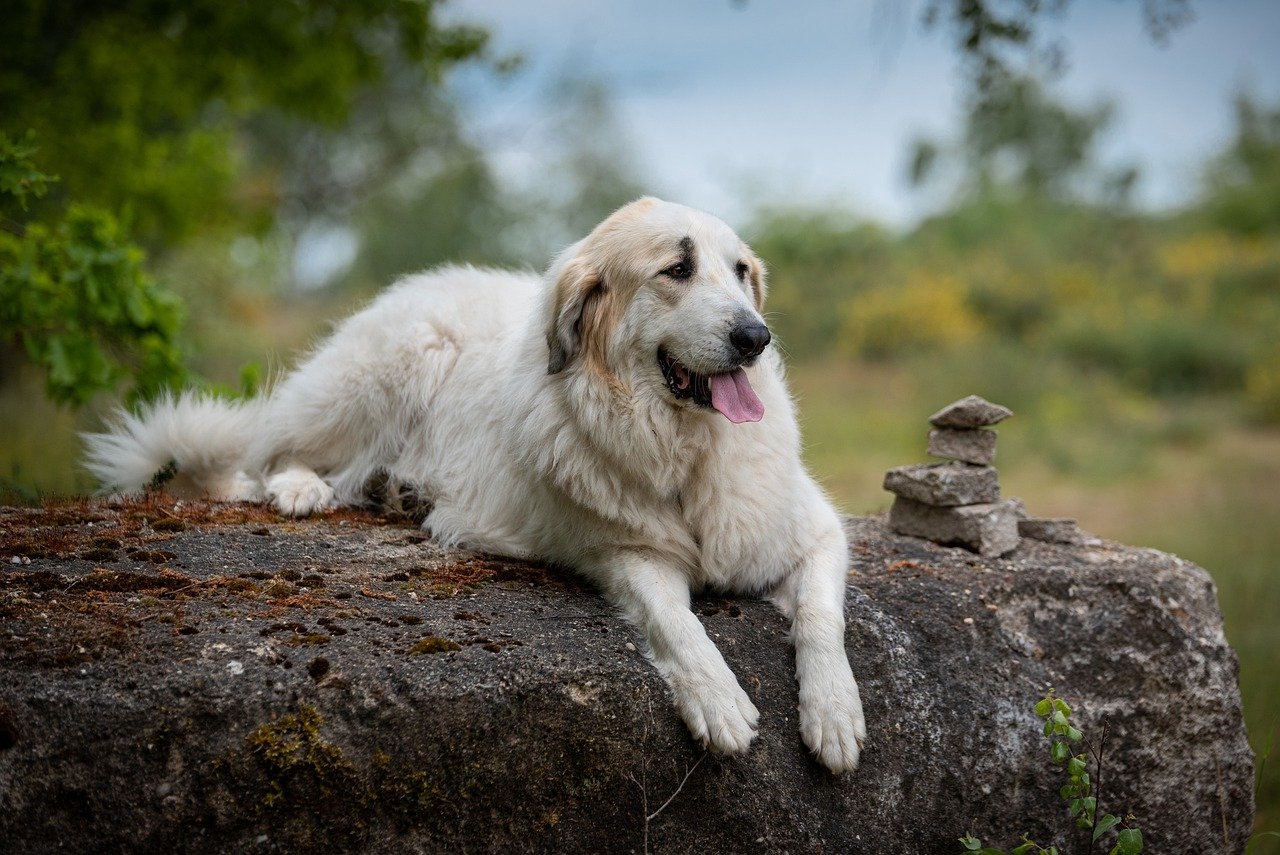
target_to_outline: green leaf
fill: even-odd
[[[1069,724],[1066,715],[1060,710],[1055,710],[1052,716],[1052,720],[1055,724],[1064,725]]]
[[[1052,708],[1052,704],[1050,698],[1045,698],[1038,702],[1034,707],[1034,712],[1039,716],[1047,716],[1050,712]]]
[[[1051,755],[1054,761],[1061,763],[1068,759],[1070,752],[1066,744],[1061,742],[1054,742],[1051,749]]]
[[[1053,701],[1053,707],[1058,711],[1062,712],[1064,715],[1069,716],[1072,714],[1072,710],[1066,702],[1060,699],[1056,698]]]
[[[1111,855],[1137,855],[1143,850],[1143,841],[1141,831],[1135,828],[1122,829],[1118,834],[1116,846],[1111,851]]]
[[[1096,841],[1111,828],[1119,822],[1119,818],[1110,814],[1106,814],[1099,820],[1095,826],[1092,836],[1093,841]]]
[[[977,851],[981,849],[981,840],[973,837],[970,834],[958,839],[966,851]]]
[[[1067,769],[1068,773],[1074,777],[1079,776],[1086,773],[1086,763],[1082,755],[1078,755],[1071,758],[1068,762]]]
[[[1082,732],[1078,729],[1074,727],[1069,727],[1067,731],[1067,738],[1073,742],[1079,742],[1082,738]]]

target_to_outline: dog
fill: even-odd
[[[110,431],[86,436],[86,466],[110,492],[142,490],[160,469],[176,469],[175,485],[219,500],[270,501],[281,514],[300,516],[364,502],[370,481],[407,485],[430,507],[423,524],[441,544],[560,563],[586,577],[637,627],[693,738],[727,756],[745,751],[757,734],[758,712],[690,608],[691,591],[705,590],[766,595],[789,618],[796,659],[801,737],[820,762],[836,774],[856,767],[866,732],[859,691],[845,653],[843,608],[849,557],[840,517],[801,463],[799,433],[779,354],[761,314],[766,296],[765,266],[719,218],[676,204],[644,197],[618,210],[555,258],[544,277],[459,266],[405,277],[348,320],[266,396],[237,404],[192,394],[165,399],[135,415],[120,413]]]

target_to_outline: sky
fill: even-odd
[[[834,205],[890,224],[908,226],[940,205],[939,195],[910,189],[904,178],[910,143],[919,137],[952,137],[961,121],[962,65],[946,31],[922,27],[923,0],[589,0],[453,0],[444,7],[444,19],[480,24],[491,31],[494,53],[523,55],[524,67],[507,79],[475,67],[456,72],[451,84],[461,97],[471,132],[491,153],[501,178],[519,185],[545,173],[551,127],[544,95],[565,75],[594,76],[607,85],[622,133],[647,188],[656,195],[709,210],[734,223],[762,205]],[[1062,15],[1046,21],[1044,33],[1064,44],[1068,67],[1054,89],[1066,102],[1085,106],[1110,98],[1119,109],[1100,151],[1107,162],[1137,164],[1143,173],[1135,197],[1146,208],[1168,208],[1192,198],[1203,161],[1229,141],[1233,127],[1232,96],[1242,88],[1270,103],[1280,102],[1280,0],[1191,0],[1194,19],[1158,45],[1144,28],[1139,0],[1073,0]]]

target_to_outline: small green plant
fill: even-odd
[[[124,226],[108,211],[81,204],[69,204],[56,223],[20,222],[8,215],[27,219],[29,197],[39,200],[58,178],[41,172],[32,159],[37,150],[32,134],[16,141],[0,132],[0,343],[12,342],[20,346],[28,361],[45,370],[47,396],[54,402],[82,406],[97,392],[114,390],[123,379],[132,380],[128,401],[144,400],[181,385],[188,378],[180,343],[181,311],[177,298],[153,280],[143,269],[143,251],[129,240]]]
[[[1033,711],[1044,720],[1043,733],[1050,743],[1049,751],[1052,762],[1064,768],[1069,780],[1058,792],[1069,807],[1069,813],[1079,828],[1090,831],[1086,852],[1092,855],[1099,843],[1114,833],[1114,843],[1108,855],[1136,855],[1143,850],[1142,832],[1134,825],[1135,817],[1130,814],[1122,818],[1110,813],[1097,814],[1102,794],[1102,781],[1105,748],[1109,727],[1104,719],[1101,737],[1096,744],[1086,739],[1081,731],[1071,724],[1072,708],[1050,688],[1043,699],[1036,703]],[[1057,847],[1042,847],[1024,834],[1021,844],[1010,850],[1009,855],[1061,855]],[[963,852],[973,852],[979,855],[1005,855],[1005,850],[983,846],[981,840],[969,834],[959,839]],[[1083,751],[1075,753],[1076,746],[1083,747]],[[1092,760],[1093,775],[1088,771]]]

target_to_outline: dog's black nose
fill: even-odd
[[[730,342],[743,358],[750,358],[756,356],[761,353],[771,340],[770,332],[765,325],[758,323],[749,323],[736,326],[729,333]]]

